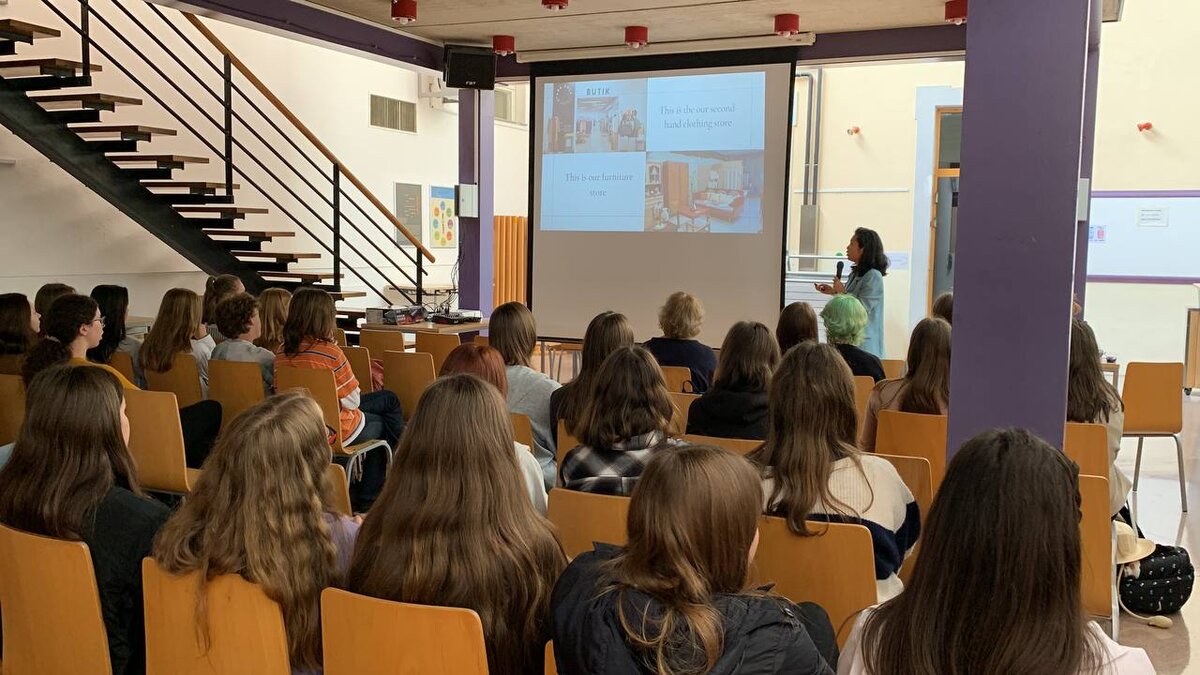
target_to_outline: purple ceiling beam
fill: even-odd
[[[819,34],[812,46],[799,48],[799,61],[856,60],[892,58],[909,58],[924,55],[965,53],[966,47],[966,25],[941,24],[943,25]]]

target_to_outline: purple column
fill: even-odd
[[[1071,303],[1076,233],[1076,197],[1080,169],[1090,0],[991,0],[972,4],[967,36],[962,163],[964,167],[956,247],[955,311],[948,455],[974,434],[992,427],[1015,426],[1027,428],[1056,445],[1060,445],[1065,421]]]
[[[1082,146],[1080,175],[1089,181],[1089,190],[1092,186],[1095,143],[1095,130],[1102,22],[1102,6],[1099,0],[1092,2],[1090,21],[1089,41],[1086,66],[1084,123],[1082,137]],[[1078,223],[1076,247],[1074,279],[1074,290],[1076,298],[1081,305],[1086,305],[1086,287],[1090,221],[1086,219]]]
[[[477,309],[489,317],[493,307],[494,193],[494,92],[462,89],[459,95],[459,183],[478,184],[479,218],[460,218],[459,291],[459,307],[465,309]]]

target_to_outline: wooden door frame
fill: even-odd
[[[937,206],[940,180],[944,178],[960,178],[961,168],[940,168],[940,152],[942,121],[945,116],[951,114],[962,114],[964,106],[957,106],[939,106],[935,109],[934,146],[934,164],[933,183],[931,193],[929,252],[929,264],[927,284],[927,307],[926,314],[931,313],[934,300],[934,273],[937,262],[935,258],[937,230]]]

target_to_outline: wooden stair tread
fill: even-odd
[[[330,279],[335,277],[333,272],[312,271],[294,272],[259,271],[260,276],[276,279],[309,280]]]
[[[142,100],[137,98],[97,92],[79,92],[77,93],[69,93],[38,95],[29,96],[30,100],[39,103],[46,103],[70,101],[79,101],[83,103],[125,105],[142,105]]]
[[[224,214],[228,213],[241,214],[265,214],[269,212],[268,208],[258,207],[246,207],[226,205],[198,205],[194,206],[179,206],[174,209],[180,213],[220,213]]]
[[[369,294],[365,291],[328,291],[331,296],[336,300],[339,300],[351,298],[365,297]],[[343,310],[338,310],[338,314],[347,314],[347,312]],[[365,312],[361,312],[361,316],[365,317]]]
[[[255,257],[298,260],[301,259],[320,259],[321,253],[301,252],[276,252],[254,251],[246,251],[234,250],[229,252],[234,256],[247,257]]]
[[[110,154],[106,156],[110,161],[120,163],[143,162],[182,163],[188,163],[207,164],[210,160],[205,157],[199,157],[180,155],[152,155],[130,154]]]
[[[0,19],[0,33],[15,33],[24,34],[32,38],[38,38],[61,37],[61,32],[56,29],[42,26],[15,19]]]
[[[224,189],[226,186],[224,182],[198,181],[181,181],[159,180],[145,180],[140,183],[148,189]],[[240,189],[240,184],[233,183],[233,189]]]
[[[239,236],[259,238],[274,238],[295,237],[295,231],[274,231],[252,230],[241,230],[222,228],[203,228],[202,232],[211,236]]]
[[[67,59],[55,58],[37,58],[35,59],[0,60],[0,70],[20,68],[41,67],[45,67],[65,70],[69,69],[80,70],[83,68],[83,63]],[[92,63],[89,68],[90,72],[99,72],[103,70],[100,65]]]
[[[89,125],[80,124],[76,125],[69,125],[70,129],[78,134],[103,133],[107,134],[116,133],[146,134],[153,135],[168,135],[172,136],[177,135],[177,131],[172,129],[141,125]],[[224,187],[223,182],[219,186]]]

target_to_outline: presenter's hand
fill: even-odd
[[[835,278],[833,282],[832,289],[832,294],[841,294],[845,293],[845,286],[841,279],[837,279]]]
[[[814,285],[815,289],[821,293],[828,295],[834,295],[835,293],[834,287],[828,284],[815,283]]]

